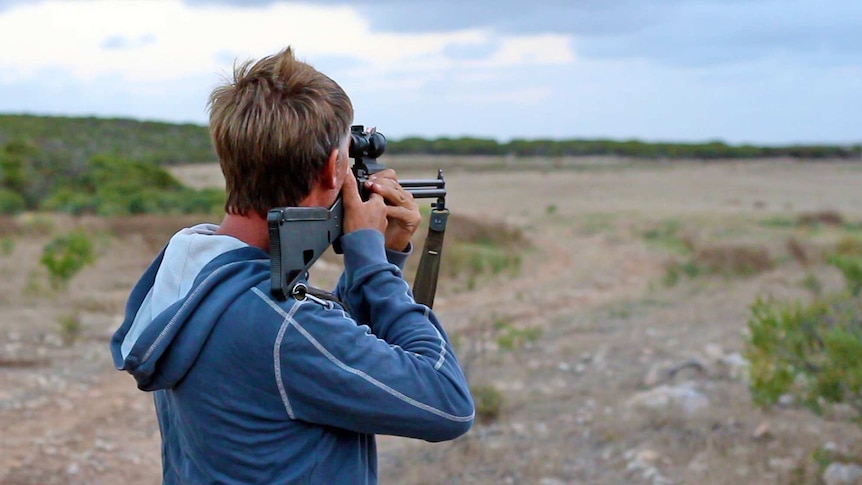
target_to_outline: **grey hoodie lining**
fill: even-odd
[[[229,251],[248,246],[234,237],[214,234],[218,226],[211,224],[200,224],[195,226],[181,230],[171,238],[166,248],[163,260],[155,277],[154,283],[141,305],[130,328],[121,345],[121,352],[123,359],[127,357],[140,336],[160,313],[186,296],[191,289],[192,283],[205,265],[217,257]]]

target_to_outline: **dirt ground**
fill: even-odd
[[[823,448],[841,456],[860,456],[862,433],[840,408],[821,418],[788,403],[765,411],[752,406],[740,357],[750,304],[759,296],[807,299],[811,280],[831,289],[840,283],[837,273],[812,257],[807,266],[787,251],[791,237],[813,256],[825,250],[851,229],[798,227],[794,223],[802,213],[834,210],[853,225],[862,221],[862,164],[774,162],[654,163],[551,161],[520,171],[503,162],[472,171],[459,162],[449,162],[447,202],[453,212],[518,227],[531,243],[517,271],[486,276],[469,286],[459,279],[443,281],[434,307],[453,339],[472,385],[497,390],[502,401],[498,416],[476,424],[467,435],[451,443],[433,444],[391,437],[379,438],[381,484],[656,484],[817,483],[820,471],[812,455]],[[132,377],[113,369],[107,346],[132,285],[171,232],[193,221],[186,218],[143,218],[128,222],[27,215],[2,232],[0,279],[0,484],[152,484],[160,482],[159,436],[151,396],[136,389]],[[775,267],[748,277],[696,276],[668,284],[668,262],[682,256],[672,247],[677,238],[699,245],[746,243],[768,249]],[[51,291],[37,265],[42,246],[54,235],[75,226],[83,226],[98,240],[98,261],[75,277],[67,291]],[[216,167],[176,167],[177,176],[195,186],[222,184]],[[422,176],[439,160],[408,161],[401,177]],[[70,321],[77,322],[74,342],[63,341]],[[502,333],[516,339],[503,346]],[[398,158],[386,162],[399,168]]]

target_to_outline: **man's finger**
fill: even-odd
[[[386,206],[387,217],[395,220],[402,221],[406,223],[417,224],[421,221],[421,218],[415,210],[409,208],[398,206]]]
[[[342,186],[342,196],[346,207],[347,206],[355,206],[362,203],[359,193],[357,180],[351,170],[349,171]]]
[[[390,168],[386,168],[369,176],[370,181],[371,180],[384,179],[393,180],[397,181],[397,174],[395,170]]]
[[[413,200],[413,196],[398,185],[392,185],[375,182],[368,188],[374,193],[379,194],[384,197],[384,199],[395,205],[404,206],[410,205]]]
[[[367,199],[366,203],[373,203],[378,204],[385,205],[385,201],[383,196],[377,193],[372,192],[369,196],[368,201]]]

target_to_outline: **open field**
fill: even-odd
[[[631,163],[626,161],[535,160],[523,171],[504,160],[485,160],[480,170],[467,170],[467,160],[386,159],[404,177],[431,177],[437,163],[446,167],[451,212],[463,218],[460,231],[469,231],[469,221],[492,222],[529,242],[517,261],[498,272],[465,277],[451,261],[434,307],[454,340],[472,385],[500,393],[499,413],[478,423],[465,437],[450,443],[432,444],[389,437],[379,438],[381,483],[397,484],[657,484],[816,483],[821,471],[812,456],[824,448],[838,456],[862,457],[862,429],[848,423],[841,407],[822,418],[788,404],[764,411],[752,406],[740,359],[749,306],[758,296],[807,299],[813,287],[838,288],[840,276],[821,259],[840,239],[862,236],[862,164],[822,162]],[[196,219],[148,217],[124,220],[31,216],[0,222],[0,431],[0,484],[154,484],[160,479],[158,430],[150,396],[137,390],[130,376],[113,370],[107,346],[132,284],[172,232]],[[37,264],[41,249],[51,236],[81,225],[97,240],[98,261],[76,276],[67,292],[51,292]],[[755,248],[769,263],[745,275],[675,274],[670,270],[690,257],[683,247],[700,255],[719,248]],[[192,186],[219,186],[222,182],[216,166],[174,167],[174,174]],[[799,225],[800,216],[827,211],[842,216],[844,223]],[[320,269],[320,281],[330,280],[337,269],[328,257]],[[68,343],[70,320],[79,323]],[[448,246],[443,259],[457,254]]]

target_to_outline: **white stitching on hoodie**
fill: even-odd
[[[304,302],[298,300],[295,305],[291,308],[290,313],[286,314],[278,333],[274,345],[273,350],[274,368],[276,381],[280,396],[290,419],[296,419],[289,401],[285,387],[282,378],[280,353],[280,349],[284,334],[292,319],[293,315],[296,311]],[[257,288],[252,289],[257,291]]]
[[[451,421],[458,422],[468,422],[474,419],[475,411],[467,416],[456,416],[411,398],[379,381],[361,370],[350,367],[339,360],[325,348],[293,318],[294,309],[298,307],[296,305],[288,315],[283,309],[257,288],[251,289],[272,308],[294,327],[324,356],[331,362],[338,367],[343,370],[359,377],[396,398],[410,405]]]

